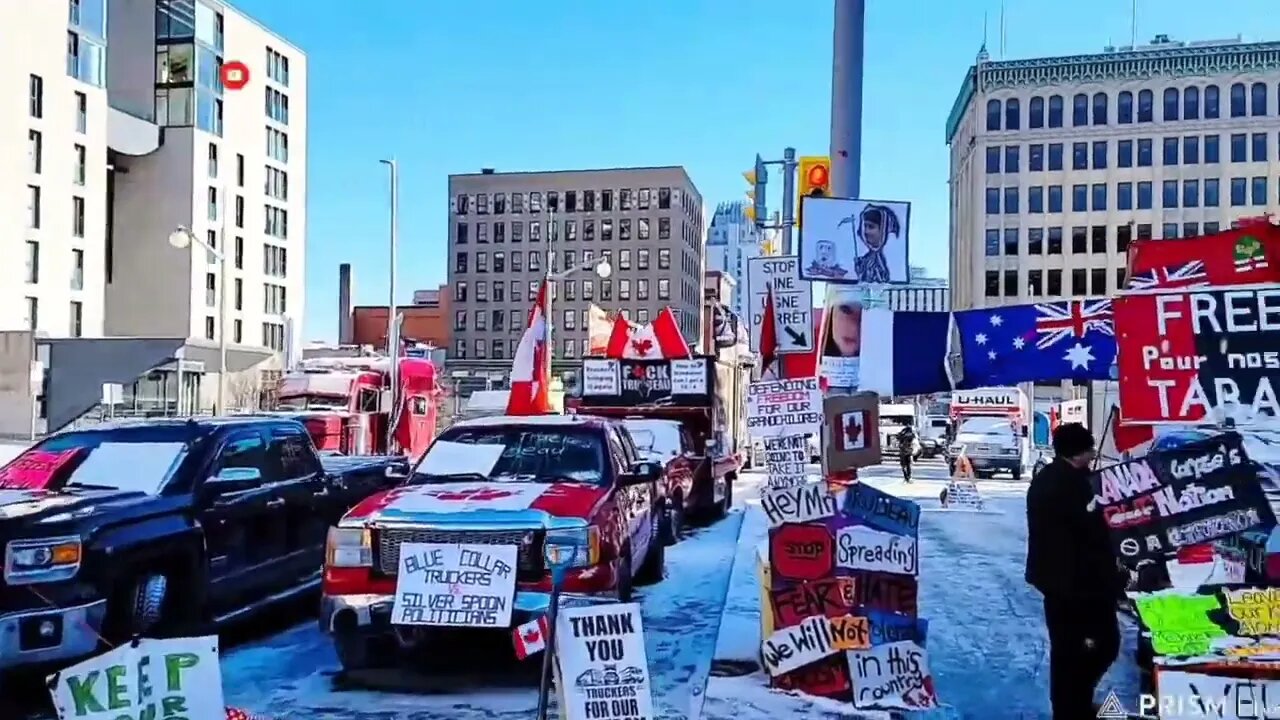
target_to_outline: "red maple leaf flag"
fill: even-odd
[[[546,313],[547,284],[544,280],[539,290],[536,301],[529,314],[527,327],[522,336],[516,351],[510,378],[511,384],[507,410],[508,415],[521,416],[546,414],[552,411],[547,390],[550,383],[550,367],[548,361],[548,327]]]
[[[761,360],[761,370],[762,376],[773,364],[777,355],[777,341],[774,297],[772,291],[772,283],[767,285],[760,332],[759,352]]]
[[[513,631],[513,642],[517,659],[524,660],[530,656],[546,649],[547,643],[548,622],[546,616],[544,615],[518,626]]]
[[[622,315],[617,316],[605,350],[605,356],[614,359],[665,360],[691,358],[691,351],[680,330],[679,323],[670,307],[665,307],[652,322],[642,325],[633,325]]]

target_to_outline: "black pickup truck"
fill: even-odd
[[[102,638],[112,643],[139,634],[158,635],[195,632],[217,627],[272,604],[319,590],[327,530],[365,497],[401,481],[387,470],[402,459],[387,457],[319,457],[303,425],[285,418],[234,418],[150,421],[108,425],[51,436],[21,456],[63,459],[41,484],[0,471],[0,546],[3,550],[3,574],[0,583],[0,672],[69,662],[96,651]]]

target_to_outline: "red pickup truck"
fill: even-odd
[[[662,466],[641,457],[626,430],[618,422],[598,417],[557,416],[493,417],[461,422],[444,431],[399,487],[370,497],[347,513],[329,535],[324,566],[321,625],[333,638],[344,670],[368,668],[399,657],[401,651],[437,644],[446,648],[449,628],[392,622],[403,543],[516,546],[516,587],[510,622],[511,628],[547,611],[552,579],[543,557],[559,549],[543,545],[565,544],[575,561],[561,590],[570,595],[615,595],[622,602],[630,601],[634,586],[663,579],[666,529],[660,489]],[[446,464],[432,454],[456,451],[461,443],[503,448],[492,469],[482,473],[441,471]]]

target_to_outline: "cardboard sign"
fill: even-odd
[[[1173,448],[1153,451],[1141,458],[1104,468],[1091,476],[1095,505],[1100,507],[1119,558],[1132,566],[1143,560],[1160,560],[1183,548],[1241,532],[1259,525],[1275,523],[1272,511],[1258,480],[1257,471],[1246,455],[1240,434],[1232,432]]]
[[[836,535],[836,565],[841,568],[915,576],[918,570],[918,554],[917,541],[913,538],[882,532],[866,526],[855,525],[840,528]]]
[[[878,428],[879,395],[864,392],[851,395],[836,395],[823,398],[823,471],[828,474],[877,465],[881,460],[880,434]]]
[[[793,487],[779,487],[767,488],[761,493],[760,506],[768,518],[771,528],[790,523],[806,523],[832,517],[837,513],[837,502],[824,483],[810,483]]]
[[[1139,595],[1134,601],[1142,622],[1149,632],[1155,652],[1162,655],[1177,656],[1196,656],[1208,653],[1212,640],[1228,636],[1226,630],[1210,619],[1209,614],[1220,609],[1220,603],[1215,595],[1187,595],[1172,593]]]
[[[805,483],[806,468],[809,458],[807,437],[803,435],[792,435],[790,436],[765,438],[763,442],[769,487],[791,487]]]
[[[651,679],[645,646],[640,606],[634,603],[597,605],[562,609],[556,621],[556,655],[562,680],[561,689],[566,720],[597,720],[604,718],[635,720],[648,720],[656,717],[652,700]]]
[[[1185,720],[1209,718],[1218,718],[1226,720],[1259,720],[1280,716],[1280,680],[1221,676],[1161,669],[1157,677],[1160,704],[1159,713],[1160,720]],[[1157,709],[1149,706],[1148,711]]]
[[[584,358],[583,362],[582,385],[582,396],[616,396],[621,394],[621,382],[619,361],[615,359]]]
[[[869,648],[871,644],[870,640],[871,632],[868,618],[861,616],[846,615],[828,619],[830,624],[834,647],[838,650],[859,650]]]
[[[848,702],[852,700],[850,675],[846,658],[841,654],[835,654],[824,659],[772,678],[771,686],[782,690],[803,692],[810,695]]]
[[[0,489],[45,489],[49,487],[56,473],[80,453],[81,448],[74,448],[60,452],[30,451],[22,454],[0,469]]]
[[[776,676],[820,660],[836,652],[835,640],[831,632],[831,620],[823,616],[809,618],[797,625],[777,630],[763,643],[762,656],[765,671],[771,676]]]
[[[876,610],[915,617],[918,612],[918,585],[915,577],[868,571],[842,571],[842,575],[850,578],[854,581],[855,609],[859,614],[865,614],[869,611]]]
[[[855,483],[845,492],[842,512],[861,523],[873,528],[890,533],[914,538],[918,536],[920,513],[920,506],[915,502],[886,493],[872,486],[862,483]]]
[[[930,709],[938,706],[926,650],[913,642],[903,641],[847,653],[854,693],[854,707],[868,709]]]
[[[513,545],[406,543],[401,546],[399,569],[392,612],[392,623],[410,625],[510,628],[515,592],[518,548]]]
[[[839,617],[850,613],[856,605],[855,582],[851,577],[829,577],[819,580],[798,583],[793,586],[770,592],[770,601],[776,627],[787,627],[796,625],[810,617],[821,615],[830,618]]]
[[[818,580],[831,576],[835,566],[835,544],[831,531],[823,524],[788,524],[769,530],[769,556],[774,584],[780,581],[797,582]]]
[[[762,438],[812,434],[819,432],[822,421],[822,395],[817,377],[773,381],[760,381],[751,383],[748,392],[748,415],[747,428],[751,437]]]
[[[904,614],[877,610],[864,609],[859,612],[868,619],[870,630],[870,642],[874,647],[904,641],[914,642],[922,647],[926,645],[928,630],[928,621]]]
[[[650,405],[693,406],[702,407],[710,405],[712,399],[708,393],[716,364],[712,358],[702,356],[681,360],[602,359],[596,358],[584,359],[582,407],[630,407]]]
[[[219,642],[216,636],[203,637],[164,639],[141,639],[136,646],[127,642],[106,653],[93,657],[52,675],[48,679],[54,706],[60,720],[117,720],[122,717],[174,717],[178,715],[189,720],[226,720],[219,660]]]
[[[1239,625],[1238,635],[1255,636],[1280,635],[1280,588],[1265,588],[1223,589],[1223,594],[1226,601],[1229,614]]]
[[[963,480],[951,480],[946,487],[944,507],[951,509],[985,510],[985,507],[977,486],[973,481]]]

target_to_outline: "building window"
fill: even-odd
[[[1061,171],[1063,168],[1063,144],[1059,143],[1053,143],[1048,146],[1048,171]]]
[[[671,265],[671,250],[668,248],[660,248],[658,251],[658,269],[669,269]]]
[[[1164,180],[1162,187],[1162,207],[1166,209],[1173,209],[1178,207],[1178,201],[1179,193],[1177,180]]]
[[[1246,205],[1246,178],[1232,178],[1230,182],[1230,202],[1233,207],[1241,207]]]
[[[1004,215],[1019,214],[1019,203],[1018,186],[1004,188]]]
[[[1014,98],[1009,98],[1005,104],[1005,130],[1015,130],[1020,129],[1020,103],[1018,99]]]
[[[37,298],[33,297],[25,297],[26,310],[25,327],[29,330],[33,331],[37,329],[39,324],[39,302]]]
[[[1267,191],[1268,181],[1267,177],[1254,177],[1251,181],[1251,205],[1258,206],[1266,206],[1268,194]]]
[[[1048,110],[1048,128],[1063,128],[1064,104],[1063,97],[1059,95],[1052,95],[1049,97]]]
[[[85,201],[83,197],[73,196],[72,201],[72,237],[83,238],[85,234]]]
[[[1073,157],[1072,170],[1084,170],[1088,169],[1088,144],[1084,142],[1077,142],[1072,144]]]
[[[1028,230],[1028,255],[1042,255],[1044,251],[1044,228],[1032,228]]]
[[[1000,297],[1000,275],[999,271],[989,271],[985,272],[985,297]]]
[[[1005,270],[1003,274],[1004,288],[1004,297],[1018,297],[1018,270]]]
[[[39,175],[42,171],[42,135],[39,131],[33,130],[29,130],[28,137],[28,168],[30,173]]]
[[[1001,128],[1001,104],[999,100],[988,100],[987,106],[986,131],[999,131]]]
[[[1092,112],[1092,125],[1106,125],[1108,121],[1109,108],[1108,107],[1108,96],[1104,93],[1100,92],[1093,95]]]
[[[1029,170],[1035,172],[1044,170],[1044,144],[1036,144],[1028,145],[1029,163]]]
[[[1005,228],[1003,232],[1003,251],[1006,256],[1015,256],[1019,254],[1019,228]]]
[[[1176,88],[1166,88],[1163,93],[1163,107],[1162,120],[1167,122],[1179,120],[1180,101],[1179,92]]]
[[[1117,184],[1117,210],[1133,210],[1133,187],[1131,182],[1123,182]]]
[[[1088,252],[1088,233],[1087,228],[1080,226],[1076,226],[1071,228],[1071,252],[1075,254],[1084,254]]]
[[[1094,183],[1091,189],[1091,210],[1096,211],[1103,211],[1107,210],[1107,185],[1104,183]]]
[[[1044,212],[1044,190],[1043,186],[1033,186],[1029,188],[1028,197],[1028,212],[1034,214],[1040,214]]]
[[[1243,83],[1234,83],[1230,89],[1230,117],[1234,118],[1239,117],[1244,117],[1247,115],[1246,108],[1246,89]]]
[[[1182,158],[1183,164],[1199,164],[1199,136],[1188,136],[1183,138],[1182,147]]]
[[[70,288],[73,290],[82,290],[84,286],[84,251],[80,249],[72,249],[72,269],[70,281]]]
[[[1205,164],[1216,164],[1220,162],[1220,137],[1216,135],[1207,135],[1203,137],[1204,157]]]
[[[1129,91],[1122,91],[1118,96],[1118,103],[1117,122],[1120,124],[1129,124],[1133,123],[1133,94]]]
[[[1072,204],[1071,208],[1073,212],[1084,212],[1088,210],[1088,186],[1084,184],[1075,184],[1072,188]]]
[[[1251,116],[1263,116],[1267,115],[1268,97],[1268,89],[1266,84],[1262,82],[1254,82],[1251,87]]]
[[[43,81],[42,77],[34,74],[29,76],[29,89],[28,106],[29,116],[33,118],[39,119],[43,118]]]
[[[214,316],[205,316],[204,321],[204,335],[206,339],[212,340],[215,338],[216,320]]]
[[[1252,160],[1255,162],[1268,162],[1268,133],[1253,133],[1251,139],[1251,144]]]
[[[1152,209],[1153,203],[1153,196],[1152,183],[1149,181],[1140,181],[1137,186],[1137,191],[1138,197],[1137,208],[1140,210]]]
[[[1073,96],[1073,127],[1087,126],[1089,122],[1089,99],[1087,95],[1083,93],[1079,93]]]
[[[69,324],[69,333],[71,337],[81,337],[83,334],[83,304],[79,301],[70,301]]]
[[[1106,169],[1108,166],[1107,149],[1107,141],[1095,141],[1092,145],[1092,159],[1093,169]]]
[[[1028,295],[1032,297],[1037,297],[1043,295],[1044,290],[1043,285],[1043,270],[1033,269],[1028,272]]]
[[[1204,119],[1216,119],[1220,117],[1220,93],[1219,88],[1215,85],[1207,85],[1204,90]]]
[[[1029,105],[1028,125],[1029,129],[1036,129],[1044,127],[1045,117],[1045,103],[1042,97],[1036,96],[1031,98]]]
[[[1199,103],[1199,89],[1194,85],[1183,90],[1183,118],[1187,120],[1199,119],[1200,112]]]
[[[1195,208],[1199,206],[1199,181],[1195,180],[1183,180],[1182,206],[1186,208]]]
[[[1063,212],[1063,195],[1062,186],[1058,185],[1052,185],[1048,187],[1048,212],[1053,213]]]
[[[987,229],[985,233],[985,255],[989,257],[998,257],[1001,249],[1000,240],[1000,231],[997,229]]]
[[[1174,137],[1168,137],[1163,139],[1163,164],[1167,166],[1176,166],[1178,162],[1180,144],[1178,138]]]
[[[1220,181],[1216,178],[1208,178],[1204,180],[1204,207],[1218,207],[1220,203]]]
[[[1150,89],[1145,89],[1138,92],[1138,98],[1137,119],[1139,123],[1153,122],[1153,114],[1154,94]]]
[[[243,310],[243,301],[244,297],[243,288],[243,278],[235,278],[233,282],[233,308],[238,311]]]
[[[75,128],[77,133],[83,134],[87,132],[87,96],[83,93],[75,92],[76,106]]]
[[[1153,141],[1148,138],[1138,140],[1138,167],[1151,167],[1153,164]]]
[[[34,186],[28,186],[27,227],[31,229],[39,229],[41,225],[42,214],[41,209],[41,188]]]
[[[87,150],[85,146],[77,144],[74,146],[73,171],[73,183],[80,186],[86,185],[86,178]]]
[[[1014,145],[1004,147],[1004,170],[1008,173],[1016,173],[1020,171],[1020,159],[1019,146]]]
[[[39,243],[35,241],[29,240],[26,243],[26,263],[25,282],[29,284],[35,284],[39,282],[40,268],[40,256]]]

